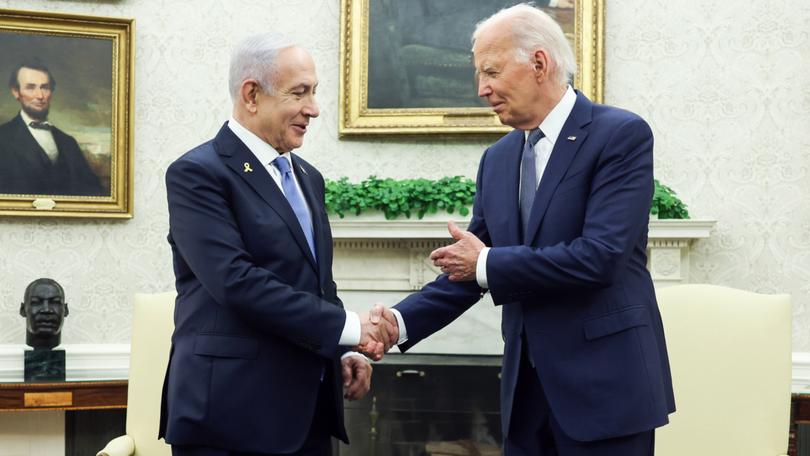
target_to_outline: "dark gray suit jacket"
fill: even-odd
[[[0,126],[0,194],[60,195],[81,196],[104,196],[104,190],[98,178],[91,169],[74,138],[54,127],[52,133],[59,152],[56,163],[52,163],[44,151],[31,134],[19,113],[10,121]]]

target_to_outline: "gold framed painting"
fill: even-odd
[[[475,24],[501,9],[521,2],[514,0],[341,0],[339,135],[504,133],[512,129],[502,125],[489,107],[478,98],[471,58],[471,37]],[[595,102],[602,102],[604,77],[603,39],[604,11],[603,0],[557,0],[554,7],[547,6],[550,0],[538,0],[533,3],[556,19],[574,46],[579,69],[572,84]]]
[[[133,107],[133,19],[125,19],[0,9],[0,79],[4,84],[0,94],[0,216],[43,216],[105,218],[131,218],[133,214],[133,158],[132,135]]]

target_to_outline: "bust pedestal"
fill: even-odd
[[[44,382],[65,381],[65,350],[35,349],[33,350],[28,350],[24,352],[24,378],[25,382]]]

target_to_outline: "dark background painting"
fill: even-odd
[[[410,108],[450,108],[481,107],[487,105],[477,95],[471,49],[471,36],[477,23],[501,9],[522,2],[519,0],[370,0],[369,17],[368,107],[387,109]],[[573,9],[542,8],[560,23],[573,45],[574,29]],[[541,6],[549,2],[537,1],[536,5]]]
[[[57,83],[51,99],[49,119],[55,126],[76,139],[90,164],[105,186],[109,189],[111,166],[113,106],[113,39],[105,39],[47,34],[36,34],[2,30],[0,34],[0,57],[0,125],[15,117],[20,109],[20,104],[12,95],[8,83],[12,71],[19,62],[33,57],[38,59],[48,67]]]

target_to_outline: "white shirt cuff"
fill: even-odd
[[[359,315],[355,312],[346,309],[346,318],[343,329],[338,344],[344,346],[355,346],[360,343],[361,333],[361,324]]]
[[[480,252],[477,260],[476,269],[476,280],[479,286],[484,289],[488,289],[488,287],[486,263],[490,247],[483,247]]]
[[[389,309],[395,316],[397,320],[399,333],[399,338],[396,345],[404,344],[408,339],[407,332],[405,325],[404,320],[400,312],[394,308]]]
[[[361,353],[353,351],[348,351],[341,356],[341,360],[342,360],[350,356],[355,356],[360,357],[370,364],[371,362],[368,358]]]

